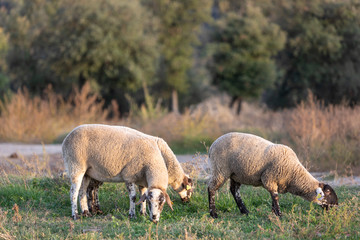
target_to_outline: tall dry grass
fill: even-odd
[[[77,125],[84,123],[104,122],[108,114],[108,110],[103,110],[103,101],[99,101],[99,97],[91,92],[89,84],[85,84],[81,90],[75,89],[70,98],[66,100],[52,90],[51,85],[44,93],[44,97],[31,97],[28,91],[25,89],[20,90],[10,98],[5,98],[4,102],[0,102],[0,141],[28,142],[37,143],[41,142],[50,143]]]
[[[360,151],[360,107],[349,108],[345,104],[336,106],[325,106],[310,94],[308,99],[300,104],[294,109],[275,112],[255,103],[244,103],[240,116],[236,115],[234,110],[227,108],[230,99],[225,96],[211,98],[195,106],[190,107],[181,114],[168,113],[155,99],[148,98],[146,103],[139,108],[133,104],[129,116],[125,119],[119,119],[115,103],[112,103],[113,119],[107,118],[109,110],[103,108],[103,103],[96,94],[91,93],[90,86],[86,84],[80,91],[76,89],[70,98],[66,100],[56,94],[49,88],[44,94],[44,98],[35,97],[31,98],[27,90],[20,90],[10,98],[0,103],[0,141],[33,142],[39,142],[50,143],[62,137],[74,127],[83,123],[104,123],[130,126],[146,133],[164,138],[177,152],[184,152],[180,149],[189,149],[188,153],[205,152],[214,140],[223,134],[232,131],[248,132],[261,136],[274,142],[286,144],[293,148],[304,165],[312,171],[325,171],[334,170],[342,174],[360,174],[360,163],[359,159]]]
[[[360,158],[360,106],[350,108],[345,105],[332,106],[324,106],[321,102],[316,100],[311,93],[306,101],[301,103],[293,110],[284,113],[284,125],[287,136],[286,140],[296,151],[300,157],[309,168],[320,170],[319,166],[327,170],[331,169],[350,174],[353,169],[359,168]]]

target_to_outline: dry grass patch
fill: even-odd
[[[103,101],[99,101],[99,97],[95,94],[92,94],[89,84],[85,84],[81,90],[75,89],[73,94],[66,100],[62,97],[54,92],[50,86],[46,91],[45,90],[43,99],[38,96],[32,98],[26,89],[20,90],[10,98],[5,98],[4,102],[0,102],[0,125],[5,127],[0,128],[0,139],[3,141],[16,141],[33,143],[48,142],[52,142],[59,137],[76,126],[83,123],[87,123],[104,122],[108,114],[108,110],[103,110]]]

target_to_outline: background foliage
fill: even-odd
[[[31,95],[40,95],[51,84],[54,90],[66,98],[74,86],[81,87],[88,81],[92,90],[105,100],[106,107],[115,99],[122,114],[129,112],[128,94],[136,104],[145,103],[147,93],[163,100],[161,104],[175,111],[181,106],[192,104],[213,93],[217,88],[242,99],[260,99],[273,108],[293,107],[306,98],[309,89],[326,104],[338,104],[345,100],[351,106],[357,105],[360,97],[359,62],[360,0],[316,0],[312,1],[292,0],[251,1],[215,0],[187,1],[170,0],[142,1],[120,1],[108,0],[98,1],[38,0],[34,1],[12,0],[0,0],[0,91],[2,96],[26,86]]]

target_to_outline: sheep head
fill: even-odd
[[[185,175],[182,183],[179,189],[177,189],[178,194],[179,194],[182,201],[184,202],[188,202],[190,199],[192,195],[193,191],[193,182],[191,178],[188,177],[190,176]]]
[[[327,210],[330,208],[328,207],[333,207],[338,205],[338,199],[336,194],[332,187],[327,184],[321,183],[320,182],[319,187],[316,191],[317,196],[316,197],[317,203]]]
[[[156,223],[159,221],[161,213],[163,209],[165,202],[170,206],[171,210],[173,210],[172,205],[172,203],[169,196],[166,192],[167,191],[162,189],[156,188],[150,188],[152,189],[148,189],[148,191],[140,197],[140,200],[136,203],[139,204],[146,200],[148,204],[150,221]]]

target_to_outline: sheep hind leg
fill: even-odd
[[[129,194],[130,202],[129,217],[132,218],[136,218],[135,208],[136,196],[136,191],[135,184],[133,183],[126,183],[126,186]]]
[[[91,214],[101,214],[103,213],[100,208],[99,195],[98,196],[99,187],[104,183],[91,178],[89,185],[87,189],[88,207]]]
[[[146,216],[147,212],[146,214],[146,200],[140,203],[140,214],[144,216]],[[147,190],[147,188],[142,186],[139,186],[140,196],[144,196],[142,195],[145,194]]]
[[[79,190],[80,207],[82,211],[82,216],[84,216],[88,217],[92,216],[90,212],[89,213],[88,204],[88,200],[87,196],[86,191],[89,185],[91,178],[85,175],[83,178],[81,186]]]
[[[72,211],[72,218],[75,220],[79,219],[78,211],[77,207],[77,202],[84,174],[84,173],[71,178],[70,196]]]
[[[239,209],[242,214],[248,214],[249,212],[243,202],[241,198],[240,192],[240,188],[241,184],[236,182],[232,179],[230,179],[230,191],[232,194]]]
[[[208,187],[208,194],[209,208],[210,216],[214,218],[218,218],[218,215],[216,211],[215,202],[215,194],[218,189],[225,183],[227,179],[221,176],[212,176],[209,182]]]

